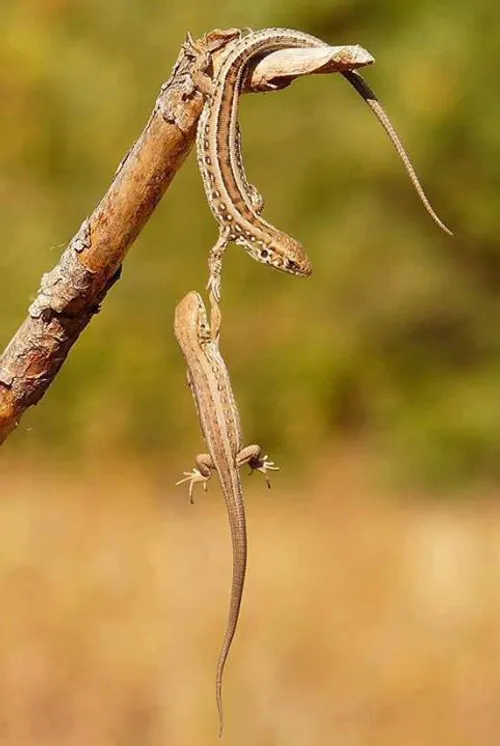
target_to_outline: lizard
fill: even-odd
[[[221,272],[223,253],[231,241],[242,246],[256,260],[293,275],[308,276],[312,271],[312,265],[300,242],[273,226],[262,217],[263,199],[256,188],[248,182],[243,166],[238,119],[238,103],[249,62],[266,54],[279,49],[298,47],[320,47],[329,45],[315,37],[295,30],[279,28],[267,28],[244,35],[240,34],[231,42],[211,85],[211,92],[205,90],[206,99],[197,128],[197,158],[208,203],[219,228],[219,238],[210,252],[208,289],[210,294],[213,316],[212,327],[219,327],[217,306],[220,301]],[[356,70],[341,73],[368,104],[386,131],[403,163],[416,190],[427,211],[442,230],[452,235],[433,210],[425,194],[410,160],[391,122],[372,90]]]
[[[250,468],[263,473],[270,487],[267,471],[278,470],[277,466],[265,456],[261,455],[261,448],[257,445],[242,446],[242,433],[239,413],[233,392],[228,370],[220,352],[218,340],[213,338],[203,300],[197,292],[191,291],[180,301],[175,311],[174,332],[186,362],[188,383],[193,395],[201,427],[209,452],[196,457],[196,465],[191,472],[184,472],[184,477],[175,484],[189,483],[189,495],[192,503],[194,484],[202,482],[204,488],[213,471],[217,472],[227,507],[233,547],[233,572],[228,621],[216,669],[216,697],[219,725],[219,737],[223,731],[222,684],[225,665],[237,626],[245,578],[247,558],[247,537],[244,504],[239,468],[247,463]]]

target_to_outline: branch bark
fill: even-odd
[[[149,218],[187,156],[195,139],[197,121],[203,106],[203,98],[195,82],[202,76],[212,77],[226,45],[240,35],[237,29],[214,31],[194,43],[188,39],[183,46],[170,78],[162,87],[144,131],[120,164],[109,189],[91,215],[85,219],[52,271],[43,275],[37,296],[28,311],[28,315],[0,358],[0,445],[17,425],[25,410],[39,401],[58,373],[70,350],[101,304],[109,289],[119,277],[123,258]],[[294,77],[311,73],[349,70],[374,62],[369,53],[357,46],[347,47],[332,47],[330,56],[323,50],[288,50],[291,54],[277,52],[261,60],[249,74],[246,84],[247,91],[275,90],[289,84]]]

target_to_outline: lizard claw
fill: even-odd
[[[184,483],[188,482],[189,484],[188,492],[191,504],[195,503],[194,502],[193,495],[194,485],[199,482],[202,482],[205,493],[207,490],[207,482],[209,477],[204,476],[197,468],[193,468],[192,472],[183,472],[183,478],[176,482],[174,486],[178,486]]]
[[[219,304],[221,299],[221,286],[220,275],[216,276],[210,275],[206,288],[213,303]]]
[[[275,465],[273,461],[269,460],[267,453],[264,457],[260,458],[256,466],[251,467],[251,474],[254,471],[258,471],[264,474],[264,475],[268,488],[271,488],[271,484],[268,476],[266,471],[275,471],[279,470],[279,467]]]

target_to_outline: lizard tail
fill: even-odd
[[[225,485],[223,485],[229,517],[233,552],[233,570],[231,594],[227,626],[217,664],[216,677],[216,699],[219,727],[219,738],[223,733],[224,724],[222,696],[222,685],[224,670],[238,621],[246,572],[247,556],[247,544],[246,525],[241,485],[232,485],[231,490],[226,491]]]
[[[410,179],[415,189],[425,208],[431,217],[444,232],[450,235],[453,235],[452,231],[442,222],[433,209],[422,187],[409,157],[402,143],[389,118],[377,98],[375,94],[358,72],[354,71],[345,71],[341,73],[361,96],[371,109],[387,133],[406,169]]]

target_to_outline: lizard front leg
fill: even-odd
[[[253,444],[243,448],[238,454],[236,460],[238,468],[248,463],[251,469],[251,474],[254,471],[258,471],[264,474],[264,476],[269,489],[271,485],[267,472],[279,470],[278,466],[268,459],[268,455],[262,456],[262,451],[261,447],[255,444]]]
[[[194,503],[193,495],[194,485],[199,482],[201,482],[205,491],[207,490],[207,481],[210,479],[212,472],[215,468],[213,460],[210,454],[198,454],[195,458],[196,465],[191,472],[183,472],[183,478],[175,483],[175,487],[187,482],[189,483],[189,497],[192,504]]]
[[[239,124],[237,122],[235,130],[235,151],[240,175],[244,189],[249,197],[252,208],[258,215],[261,215],[265,203],[264,198],[260,193],[255,185],[249,183],[244,168],[241,143],[241,132]]]

